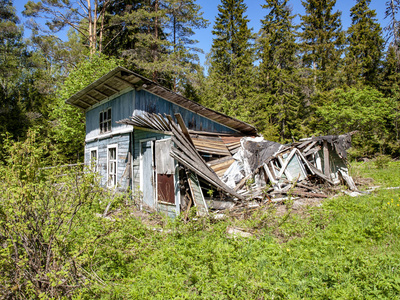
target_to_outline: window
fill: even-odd
[[[97,172],[97,162],[98,158],[97,153],[97,148],[92,148],[94,149],[90,149],[90,165],[91,169],[93,172]]]
[[[110,145],[112,146],[108,146],[108,154],[107,173],[107,186],[111,187],[116,186],[117,182],[117,148],[118,147]]]
[[[112,131],[111,130],[111,108],[109,108],[105,110],[101,112],[100,113],[100,117],[99,121],[100,125],[100,133],[104,133]]]

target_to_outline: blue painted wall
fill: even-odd
[[[224,126],[192,112],[175,104],[161,98],[144,90],[136,92],[135,109],[135,115],[140,115],[144,112],[167,114],[174,116],[175,113],[180,113],[182,116],[185,123],[188,128],[193,130],[213,132],[230,133],[234,133],[235,131],[228,127]]]
[[[145,130],[134,129],[132,135],[126,131],[132,130],[132,126],[128,125],[118,124],[116,122],[134,115],[140,115],[144,112],[166,114],[173,116],[176,112],[181,114],[187,127],[192,130],[227,133],[235,133],[233,129],[217,123],[206,118],[198,115],[179,106],[143,90],[139,91],[130,90],[91,109],[86,112],[86,133],[85,162],[89,164],[90,158],[90,149],[97,147],[98,151],[98,171],[100,175],[102,185],[106,186],[107,182],[107,145],[114,144],[118,144],[118,155],[117,178],[118,184],[121,189],[125,189],[129,187],[133,190],[137,190],[140,184],[140,140],[149,139],[163,139],[171,137],[163,133]],[[110,133],[100,134],[99,123],[99,113],[109,108],[110,106],[112,110],[112,129]],[[172,216],[179,212],[179,206],[159,204],[158,209],[170,216]],[[133,168],[133,174],[127,169],[130,152],[132,156]]]
[[[94,138],[100,135],[99,118],[100,112],[105,110],[111,107],[112,117],[112,131],[124,129],[131,128],[131,126],[116,123],[116,122],[131,116],[134,110],[134,102],[135,92],[131,90],[107,102],[103,103],[96,107],[87,111],[86,114],[86,139]]]
[[[90,149],[97,147],[98,149],[98,154],[97,169],[100,175],[101,185],[106,186],[107,184],[107,146],[113,144],[118,144],[117,163],[117,179],[118,185],[121,190],[125,190],[131,185],[130,182],[131,175],[129,170],[125,171],[128,161],[129,157],[130,133],[118,135],[105,139],[98,140],[87,143],[85,147],[85,162],[90,162]]]

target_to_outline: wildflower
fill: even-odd
[[[290,252],[290,249],[287,248],[287,250],[286,248],[287,252]]]

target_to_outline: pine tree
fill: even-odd
[[[242,0],[222,0],[218,8],[219,12],[216,18],[212,33],[214,35],[212,47],[209,57],[209,87],[208,94],[203,101],[208,105],[227,114],[247,120],[248,108],[252,90],[254,50],[252,45],[253,35],[247,25],[249,21],[245,15],[247,7]]]
[[[288,0],[266,0],[266,4],[262,7],[269,10],[269,12],[262,21],[262,26],[260,32],[260,36],[257,41],[259,46],[259,57],[260,61],[259,68],[258,84],[260,95],[269,95],[258,98],[257,108],[258,124],[259,130],[271,139],[271,134],[278,133],[282,141],[291,140],[291,136],[296,135],[296,128],[300,123],[298,119],[301,104],[297,68],[298,60],[296,55],[298,48],[296,41],[296,26],[293,25],[293,16],[288,5]],[[269,128],[271,123],[276,127],[276,130]]]
[[[301,17],[302,21],[301,26],[302,31],[300,35],[302,41],[301,46],[303,54],[303,63],[305,67],[312,70],[311,85],[312,93],[319,91],[329,90],[337,85],[338,78],[336,72],[339,69],[341,57],[343,51],[344,37],[340,20],[341,12],[338,11],[334,13],[332,11],[337,0],[304,0],[302,3],[305,9],[306,14]]]
[[[364,84],[371,85],[375,85],[377,84],[380,62],[384,46],[384,41],[381,35],[382,31],[380,25],[377,23],[375,11],[369,9],[370,0],[358,0],[355,6],[351,7],[351,14],[352,24],[347,31],[348,35],[347,40],[348,44],[348,48],[346,49],[345,66],[347,82],[350,86],[354,85],[359,81]]]
[[[194,0],[125,0],[120,2],[115,2],[108,6],[107,12],[105,36],[105,43],[110,46],[105,50],[107,54],[118,57],[124,57],[128,67],[178,92],[183,92],[185,82],[192,72],[196,72],[199,59],[196,53],[202,51],[193,46],[198,42],[192,38],[195,29],[205,28],[208,22],[203,17],[199,7]]]

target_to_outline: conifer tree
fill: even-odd
[[[251,97],[252,81],[254,76],[252,72],[254,56],[254,51],[252,43],[253,37],[251,30],[247,25],[249,21],[245,15],[247,7],[242,0],[222,0],[218,8],[219,12],[216,18],[212,33],[214,35],[212,47],[209,57],[209,80],[208,93],[203,101],[206,105],[210,106],[227,114],[246,120],[247,118],[249,102]]]
[[[328,90],[336,86],[337,82],[336,73],[340,65],[341,56],[343,51],[344,37],[340,20],[341,12],[333,12],[333,8],[337,0],[304,0],[302,3],[305,9],[305,15],[301,17],[302,21],[301,26],[302,31],[300,35],[302,41],[301,46],[303,54],[303,62],[305,67],[312,70],[311,85],[312,92]]]
[[[178,92],[183,92],[184,83],[192,72],[196,71],[198,63],[197,52],[202,51],[194,46],[198,42],[192,38],[196,29],[207,27],[207,20],[203,19],[200,6],[196,4],[195,0],[126,0],[109,4],[107,11],[108,15],[106,19],[105,44],[109,45],[105,53],[118,57],[124,57],[128,67]]]
[[[395,134],[395,145],[393,148],[397,149],[398,154],[400,151],[400,22],[398,19],[398,15],[400,8],[400,0],[388,0],[386,3],[385,19],[389,19],[389,23],[385,28],[387,35],[389,45],[384,63],[384,73],[382,86],[386,95],[392,101],[393,113],[393,128],[392,130]]]
[[[388,0],[386,3],[385,19],[388,19],[389,21],[388,25],[384,28],[387,33],[387,38],[391,47],[393,47],[394,52],[396,56],[396,59],[398,64],[398,68],[400,71],[400,21],[397,19],[400,8],[400,0]]]
[[[11,0],[0,0],[0,133],[8,132],[17,137],[21,135],[27,125],[27,120],[23,110],[23,101],[21,101],[23,74],[27,62],[28,52],[22,38],[23,34],[22,28],[18,25],[19,20],[15,13],[15,9]],[[0,148],[2,143],[0,141]]]
[[[351,86],[355,84],[359,81],[364,84],[373,85],[377,84],[380,62],[384,46],[384,41],[381,35],[382,31],[380,25],[377,23],[375,11],[369,9],[370,0],[358,0],[355,6],[351,7],[351,14],[352,24],[347,31],[348,35],[347,40],[348,44],[348,48],[346,49],[345,66],[347,80],[347,84]]]
[[[257,108],[258,124],[258,129],[271,139],[273,134],[279,133],[281,141],[290,140],[293,135],[296,135],[296,128],[300,122],[298,122],[299,112],[301,104],[297,68],[298,60],[296,55],[298,48],[296,41],[296,28],[293,24],[293,16],[288,5],[288,0],[266,0],[266,4],[262,8],[270,10],[262,21],[259,39],[257,40],[259,47],[259,56],[260,62],[259,67],[258,86],[261,97],[258,98]],[[275,125],[275,130],[271,128],[271,123]]]

